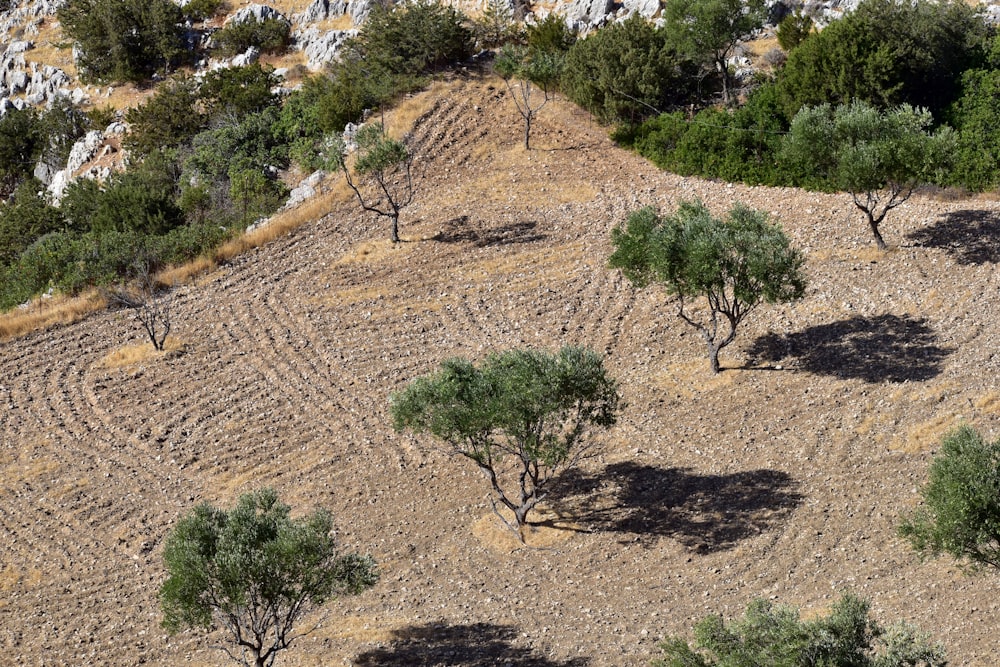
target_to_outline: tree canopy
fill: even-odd
[[[781,152],[781,159],[794,165],[793,170],[815,179],[800,185],[826,187],[850,193],[854,204],[864,215],[879,248],[887,248],[879,229],[888,212],[905,202],[917,186],[930,180],[948,165],[955,145],[955,133],[949,128],[942,128],[934,132],[930,130],[933,120],[930,112],[904,105],[883,112],[861,100],[834,108],[827,104],[804,108],[795,116]]]
[[[715,218],[701,202],[684,202],[672,216],[661,216],[651,207],[644,208],[630,214],[625,229],[617,226],[611,233],[615,250],[609,260],[610,266],[620,269],[635,286],[641,288],[654,283],[662,284],[676,300],[678,316],[700,332],[707,345],[712,372],[719,372],[718,352],[734,340],[738,326],[759,304],[790,301],[802,297],[805,289],[805,277],[801,270],[804,260],[778,225],[769,222],[766,213],[736,204],[725,219]],[[692,301],[704,298],[707,314],[700,315],[692,307]]]
[[[555,474],[574,465],[591,449],[582,441],[590,427],[608,428],[615,423],[619,400],[616,383],[607,376],[600,355],[582,348],[566,347],[554,354],[538,350],[514,350],[490,355],[479,367],[464,358],[445,361],[437,372],[419,378],[391,397],[390,407],[396,431],[428,432],[445,443],[452,452],[474,462],[490,482],[494,512],[523,539],[528,514],[546,495],[546,486]],[[515,515],[513,525],[500,513],[497,502]]]
[[[360,593],[378,580],[374,562],[369,556],[337,555],[332,534],[332,517],[322,509],[300,519],[291,519],[290,508],[279,501],[274,489],[264,489],[241,496],[233,510],[226,511],[204,503],[182,518],[166,538],[163,558],[169,576],[159,591],[165,626],[172,633],[186,627],[209,629],[220,626],[233,648],[223,648],[234,661],[257,667],[273,666],[276,655],[300,635],[294,628],[313,606],[321,605],[336,595]]]
[[[728,63],[738,43],[763,25],[766,15],[765,0],[669,0],[664,9],[665,29],[668,37],[678,50],[693,60],[707,63],[720,77],[724,104],[730,103],[732,79]]]
[[[899,530],[921,557],[935,557],[946,553],[975,570],[985,566],[1000,569],[1000,439],[990,444],[970,426],[963,426],[945,436],[941,450],[935,457],[930,469],[929,481],[921,490],[923,504],[905,519]]]

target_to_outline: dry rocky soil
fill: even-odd
[[[521,121],[501,82],[472,77],[442,85],[412,101],[419,196],[401,219],[402,244],[390,245],[386,225],[338,194],[327,214],[175,291],[173,302],[178,351],[121,365],[114,355],[143,341],[128,313],[108,311],[0,345],[0,661],[13,665],[223,665],[219,635],[163,632],[157,602],[164,537],[178,517],[203,500],[229,507],[240,493],[269,484],[298,512],[331,508],[344,550],[370,552],[381,564],[381,582],[360,596],[336,600],[308,618],[315,628],[278,659],[281,665],[605,667],[647,665],[665,635],[686,633],[705,614],[736,616],[757,596],[795,605],[806,614],[821,613],[846,590],[868,598],[878,620],[913,622],[945,644],[954,665],[997,665],[998,574],[968,577],[948,558],[921,564],[895,532],[901,515],[914,507],[942,433],[965,421],[992,439],[1000,436],[1000,309],[1000,203],[923,192],[892,213],[884,228],[891,250],[878,253],[849,197],[709,182],[667,174],[614,145],[587,115],[558,100],[541,111],[531,152],[521,147]],[[616,428],[594,436],[601,453],[561,479],[522,548],[491,514],[482,475],[424,438],[392,432],[387,411],[389,395],[450,356],[472,357],[519,346],[553,348],[582,344],[603,353],[627,403]],[[723,355],[724,372],[711,376],[700,337],[679,320],[661,289],[637,290],[608,266],[609,231],[640,205],[671,207],[697,197],[721,214],[737,201],[771,212],[807,256],[808,292],[797,304],[760,308]]]

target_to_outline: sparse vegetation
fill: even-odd
[[[523,540],[529,512],[545,497],[553,476],[576,465],[594,446],[582,440],[590,427],[608,428],[615,423],[619,400],[616,383],[607,376],[600,356],[583,348],[565,347],[555,354],[534,350],[514,350],[489,356],[479,367],[462,358],[445,361],[438,372],[419,378],[390,399],[394,429],[426,432],[445,443],[451,452],[473,461],[486,476],[492,491],[493,510]],[[513,513],[513,524],[501,513],[497,503]]]
[[[847,593],[836,602],[828,615],[802,621],[797,610],[758,599],[750,605],[741,620],[727,624],[720,616],[708,616],[695,626],[695,649],[685,640],[675,636],[660,644],[664,657],[653,662],[655,667],[760,667],[764,665],[796,667],[806,665],[870,667],[943,667],[947,664],[943,647],[932,643],[921,633],[909,626],[900,624],[884,627],[869,617],[870,603]]]
[[[164,626],[173,633],[188,627],[207,631],[219,626],[231,646],[222,648],[236,663],[265,667],[273,665],[279,652],[287,649],[302,633],[296,626],[312,610],[338,595],[359,593],[377,582],[376,566],[370,556],[338,555],[332,533],[332,515],[322,510],[300,519],[291,519],[289,507],[281,503],[273,489],[264,489],[243,495],[232,510],[224,511],[204,502],[180,520],[167,537],[163,556],[168,578],[159,590]]]
[[[362,127],[354,137],[357,149],[353,162],[349,167],[347,146],[340,137],[333,137],[330,142],[328,160],[343,172],[347,183],[364,210],[389,219],[390,223],[390,238],[393,243],[399,243],[398,223],[400,212],[414,200],[415,190],[411,170],[414,155],[404,142],[388,136],[381,123],[372,122]]]
[[[856,208],[863,213],[879,248],[883,250],[887,247],[879,229],[889,212],[907,201],[917,186],[933,180],[946,169],[955,146],[955,134],[948,127],[931,133],[932,118],[929,112],[904,105],[884,113],[863,102],[856,101],[833,109],[828,105],[803,109],[796,115],[782,149],[782,160],[791,164],[797,173],[808,175],[806,185],[818,182],[849,193]]]
[[[683,203],[673,216],[661,216],[652,208],[644,208],[630,215],[624,230],[619,227],[611,231],[615,250],[608,261],[611,266],[620,269],[635,286],[641,288],[654,283],[662,284],[675,299],[678,317],[699,331],[706,344],[712,373],[720,372],[718,353],[734,340],[740,323],[762,303],[779,303],[801,298],[805,289],[805,278],[801,270],[805,259],[794,249],[780,227],[768,221],[768,214],[739,205],[734,206],[726,219],[715,218],[701,202]],[[704,298],[708,316],[699,317],[692,308],[692,301]]]
[[[990,443],[967,424],[951,432],[943,440],[941,449],[931,465],[929,482],[921,489],[923,505],[906,518],[899,530],[922,558],[948,554],[974,571],[986,567],[1000,570],[1000,440]]]

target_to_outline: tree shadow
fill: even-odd
[[[917,245],[942,249],[948,251],[958,263],[966,265],[975,265],[1000,262],[1000,216],[997,212],[984,210],[962,210],[947,214],[933,224],[908,234],[907,238]]]
[[[666,468],[623,462],[609,466],[598,475],[591,477],[570,471],[558,480],[559,488],[566,496],[566,506],[577,505],[569,511],[579,520],[588,522],[594,529],[638,535],[642,538],[671,537],[695,553],[704,554],[732,549],[742,540],[754,537],[782,523],[805,498],[796,491],[797,483],[789,474],[781,471],[762,469],[720,475],[695,473],[689,468]],[[601,485],[615,486],[610,505],[594,509],[582,508],[582,503],[591,501]]]
[[[534,649],[512,645],[518,634],[517,627],[483,623],[464,625],[449,625],[431,624],[407,627],[394,631],[392,640],[387,647],[370,650],[359,655],[354,661],[355,666],[364,667],[491,667],[508,664],[520,667],[586,667],[590,662],[589,658],[576,658],[565,661],[554,661],[538,654]]]
[[[543,240],[547,237],[536,231],[538,223],[533,221],[513,223],[483,230],[476,230],[471,226],[469,216],[463,215],[446,222],[441,230],[431,239],[438,242],[451,243],[470,243],[476,247],[482,248],[501,245],[527,243]]]
[[[755,340],[746,353],[751,362],[749,368],[760,361],[774,362],[790,359],[800,368],[813,373],[845,378],[857,378],[870,383],[916,381],[927,380],[939,375],[943,361],[953,350],[937,344],[937,336],[924,318],[887,314],[874,317],[855,317],[828,324],[810,327],[803,331],[790,334],[768,334]]]

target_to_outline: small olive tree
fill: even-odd
[[[850,193],[854,204],[865,216],[878,247],[883,250],[887,247],[880,232],[880,226],[888,213],[908,200],[917,186],[930,180],[948,165],[957,144],[956,133],[946,126],[931,133],[933,118],[929,111],[904,105],[882,112],[861,100],[833,108],[828,104],[803,108],[795,115],[781,151],[781,160],[807,181],[819,178],[819,185]]]
[[[502,77],[518,112],[524,120],[524,145],[526,150],[530,150],[530,141],[532,124],[536,116],[551,98],[550,94],[558,80],[564,60],[564,55],[546,50],[531,54],[526,46],[507,45],[501,51],[494,63],[494,71]]]
[[[945,436],[940,453],[935,458],[930,469],[930,479],[921,492],[924,504],[912,513],[899,527],[900,535],[908,540],[921,557],[935,557],[944,553],[966,563],[973,571],[985,566],[1000,569],[1000,440],[988,444],[972,427],[963,426]]]
[[[139,250],[126,274],[127,282],[114,289],[107,290],[106,295],[111,303],[130,309],[143,328],[155,350],[163,351],[166,340],[172,328],[172,296],[170,290],[162,288],[158,283],[155,274],[156,259],[149,253]]]
[[[357,148],[353,164],[354,177],[348,161],[349,154],[346,143],[339,137],[329,142],[327,159],[343,172],[347,183],[364,210],[391,219],[390,237],[393,243],[399,242],[398,221],[401,210],[413,202],[415,191],[411,170],[414,155],[404,142],[388,136],[381,123],[372,122],[359,129],[354,138]]]
[[[701,202],[684,202],[673,216],[661,216],[651,207],[644,208],[630,214],[625,229],[618,227],[611,232],[614,251],[609,260],[610,266],[620,269],[635,286],[642,288],[653,283],[661,283],[676,300],[678,316],[700,332],[706,344],[713,373],[720,372],[718,353],[735,339],[738,325],[762,303],[786,302],[800,298],[804,293],[806,280],[801,270],[804,260],[778,225],[770,223],[766,213],[736,204],[725,220],[714,217]],[[691,303],[703,297],[708,312],[692,310]]]
[[[694,627],[695,647],[691,647],[686,640],[674,636],[661,643],[664,658],[653,661],[654,667],[726,667],[797,666],[816,665],[866,667],[942,667],[947,664],[943,647],[929,642],[926,636],[910,626],[900,623],[885,628],[869,617],[869,602],[846,593],[833,606],[828,615],[802,621],[797,610],[765,600],[756,600],[750,604],[743,618],[728,624],[719,616],[708,616]]]
[[[164,626],[172,633],[186,627],[209,629],[220,626],[234,648],[222,647],[232,660],[249,667],[271,667],[277,655],[302,634],[294,628],[307,612],[338,594],[357,594],[377,582],[377,570],[370,556],[336,554],[330,513],[321,510],[300,519],[289,518],[290,507],[280,503],[274,490],[264,489],[243,495],[230,512],[203,503],[178,522],[166,539],[163,558],[169,577],[159,590]]]
[[[438,371],[415,380],[407,388],[391,397],[391,411],[396,431],[428,432],[445,443],[452,452],[473,461],[485,475],[492,489],[491,500],[495,514],[523,540],[528,513],[546,496],[546,486],[554,475],[577,464],[594,447],[582,441],[590,426],[606,428],[615,423],[619,399],[615,382],[606,375],[601,356],[582,348],[565,347],[555,354],[534,350],[516,350],[490,355],[479,367],[464,359],[446,360]],[[514,513],[513,525],[500,512],[498,503]]]

